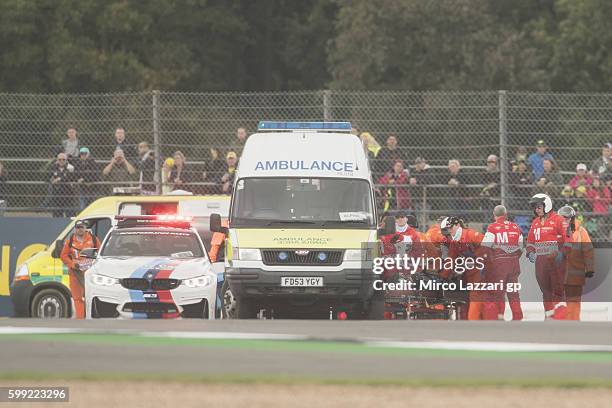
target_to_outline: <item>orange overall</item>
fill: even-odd
[[[421,242],[425,242],[424,247],[427,257],[432,258],[440,258],[446,255],[443,249],[448,249],[448,240],[441,232],[439,224],[433,224],[425,234],[425,238]],[[448,279],[452,271],[450,270],[441,270],[437,273],[442,277]]]
[[[215,263],[219,257],[219,252],[223,245],[226,238],[226,234],[222,232],[213,232],[211,240],[211,246],[208,253],[211,263]],[[229,224],[227,220],[222,221],[222,226],[228,228]]]
[[[451,241],[449,251],[449,257],[454,259],[461,258],[476,258],[484,255],[485,250],[481,246],[484,235],[474,230],[467,228],[462,228],[460,239]],[[468,320],[484,320],[484,303],[485,297],[482,291],[471,290],[469,294]],[[462,280],[467,283],[476,283],[481,282],[481,271],[475,268],[465,270],[462,276]]]
[[[65,240],[63,249],[62,249],[60,258],[69,269],[70,285],[71,292],[75,307],[75,315],[77,319],[85,319],[84,288],[84,279],[83,275],[84,271],[74,269],[76,265],[83,260],[80,256],[80,252],[84,249],[89,248],[100,248],[100,241],[88,231],[86,231],[81,241],[74,235]]]
[[[567,320],[580,320],[582,290],[585,283],[585,274],[594,270],[594,252],[592,243],[587,230],[580,225],[579,221],[575,220],[576,229],[569,238],[566,238],[565,245],[567,252],[566,272],[564,281],[566,302],[567,302]]]

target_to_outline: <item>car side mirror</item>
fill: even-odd
[[[86,249],[81,250],[79,255],[84,258],[91,259],[95,259],[97,256],[97,250],[94,248],[84,248]]]
[[[54,249],[52,253],[52,257],[55,258],[60,258],[61,256],[61,252],[63,248],[64,244],[64,240],[59,239],[61,240],[55,240],[55,245]]]
[[[228,230],[228,228],[222,226],[221,218],[220,214],[215,213],[210,215],[210,231],[213,232],[219,232],[225,234],[227,234]]]

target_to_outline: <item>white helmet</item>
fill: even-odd
[[[460,225],[462,224],[461,220],[457,217],[452,216],[450,217],[445,217],[440,223],[440,229],[442,234],[446,236],[450,235],[450,229],[455,225]]]
[[[533,207],[537,206],[538,205],[543,205],[544,207],[544,213],[546,214],[552,211],[553,207],[552,200],[547,194],[539,193],[537,194],[536,194],[530,199],[529,204]]]
[[[558,215],[565,217],[563,218],[571,219],[576,217],[576,212],[571,206],[567,205],[566,205],[562,207],[557,211]]]

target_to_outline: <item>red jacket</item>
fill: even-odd
[[[592,177],[588,175],[583,176],[585,177],[578,176],[580,175],[575,175],[570,181],[568,184],[573,188],[571,189],[576,189],[580,184],[581,186],[581,182],[587,187],[592,185]]]
[[[408,173],[405,170],[398,175],[392,172],[389,172],[382,176],[377,182],[384,185],[380,187],[384,198],[391,200],[396,199],[395,206],[390,203],[390,209],[407,209],[412,208],[410,192],[408,188],[409,180]]]
[[[592,188],[587,191],[586,195],[588,202],[592,205],[593,213],[598,214],[608,214],[608,209],[610,205],[611,199],[610,189],[606,186],[602,186],[604,187],[599,189]]]
[[[408,253],[409,256],[414,257],[421,257],[425,256],[425,250],[424,252],[423,242],[421,242],[421,238],[419,232],[412,227],[408,227],[404,232],[396,232],[402,237],[404,242],[410,242],[411,244],[410,250]]]
[[[508,221],[503,217],[497,217],[494,223],[489,224],[482,243],[482,246],[489,249],[489,256],[496,260],[515,259],[520,256],[523,245],[523,237],[519,226],[512,222]]]
[[[382,250],[381,249],[382,256],[389,257],[395,257],[398,253],[396,245],[400,246],[402,242],[408,244],[406,255],[417,258],[423,256],[423,251],[418,233],[412,228],[408,227],[406,231],[381,236],[380,239]],[[393,275],[397,271],[394,267],[384,272],[383,279],[387,279]],[[417,272],[419,271],[406,270],[402,269],[400,272],[407,274]],[[401,257],[405,254],[399,254]]]
[[[533,220],[527,239],[527,253],[535,252],[538,255],[548,255],[556,253],[563,247],[567,226],[564,218],[552,211],[543,218],[537,217]]]

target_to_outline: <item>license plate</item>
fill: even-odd
[[[323,287],[323,277],[281,277],[281,287]]]
[[[143,298],[146,299],[158,299],[158,294],[156,293],[143,293]]]

